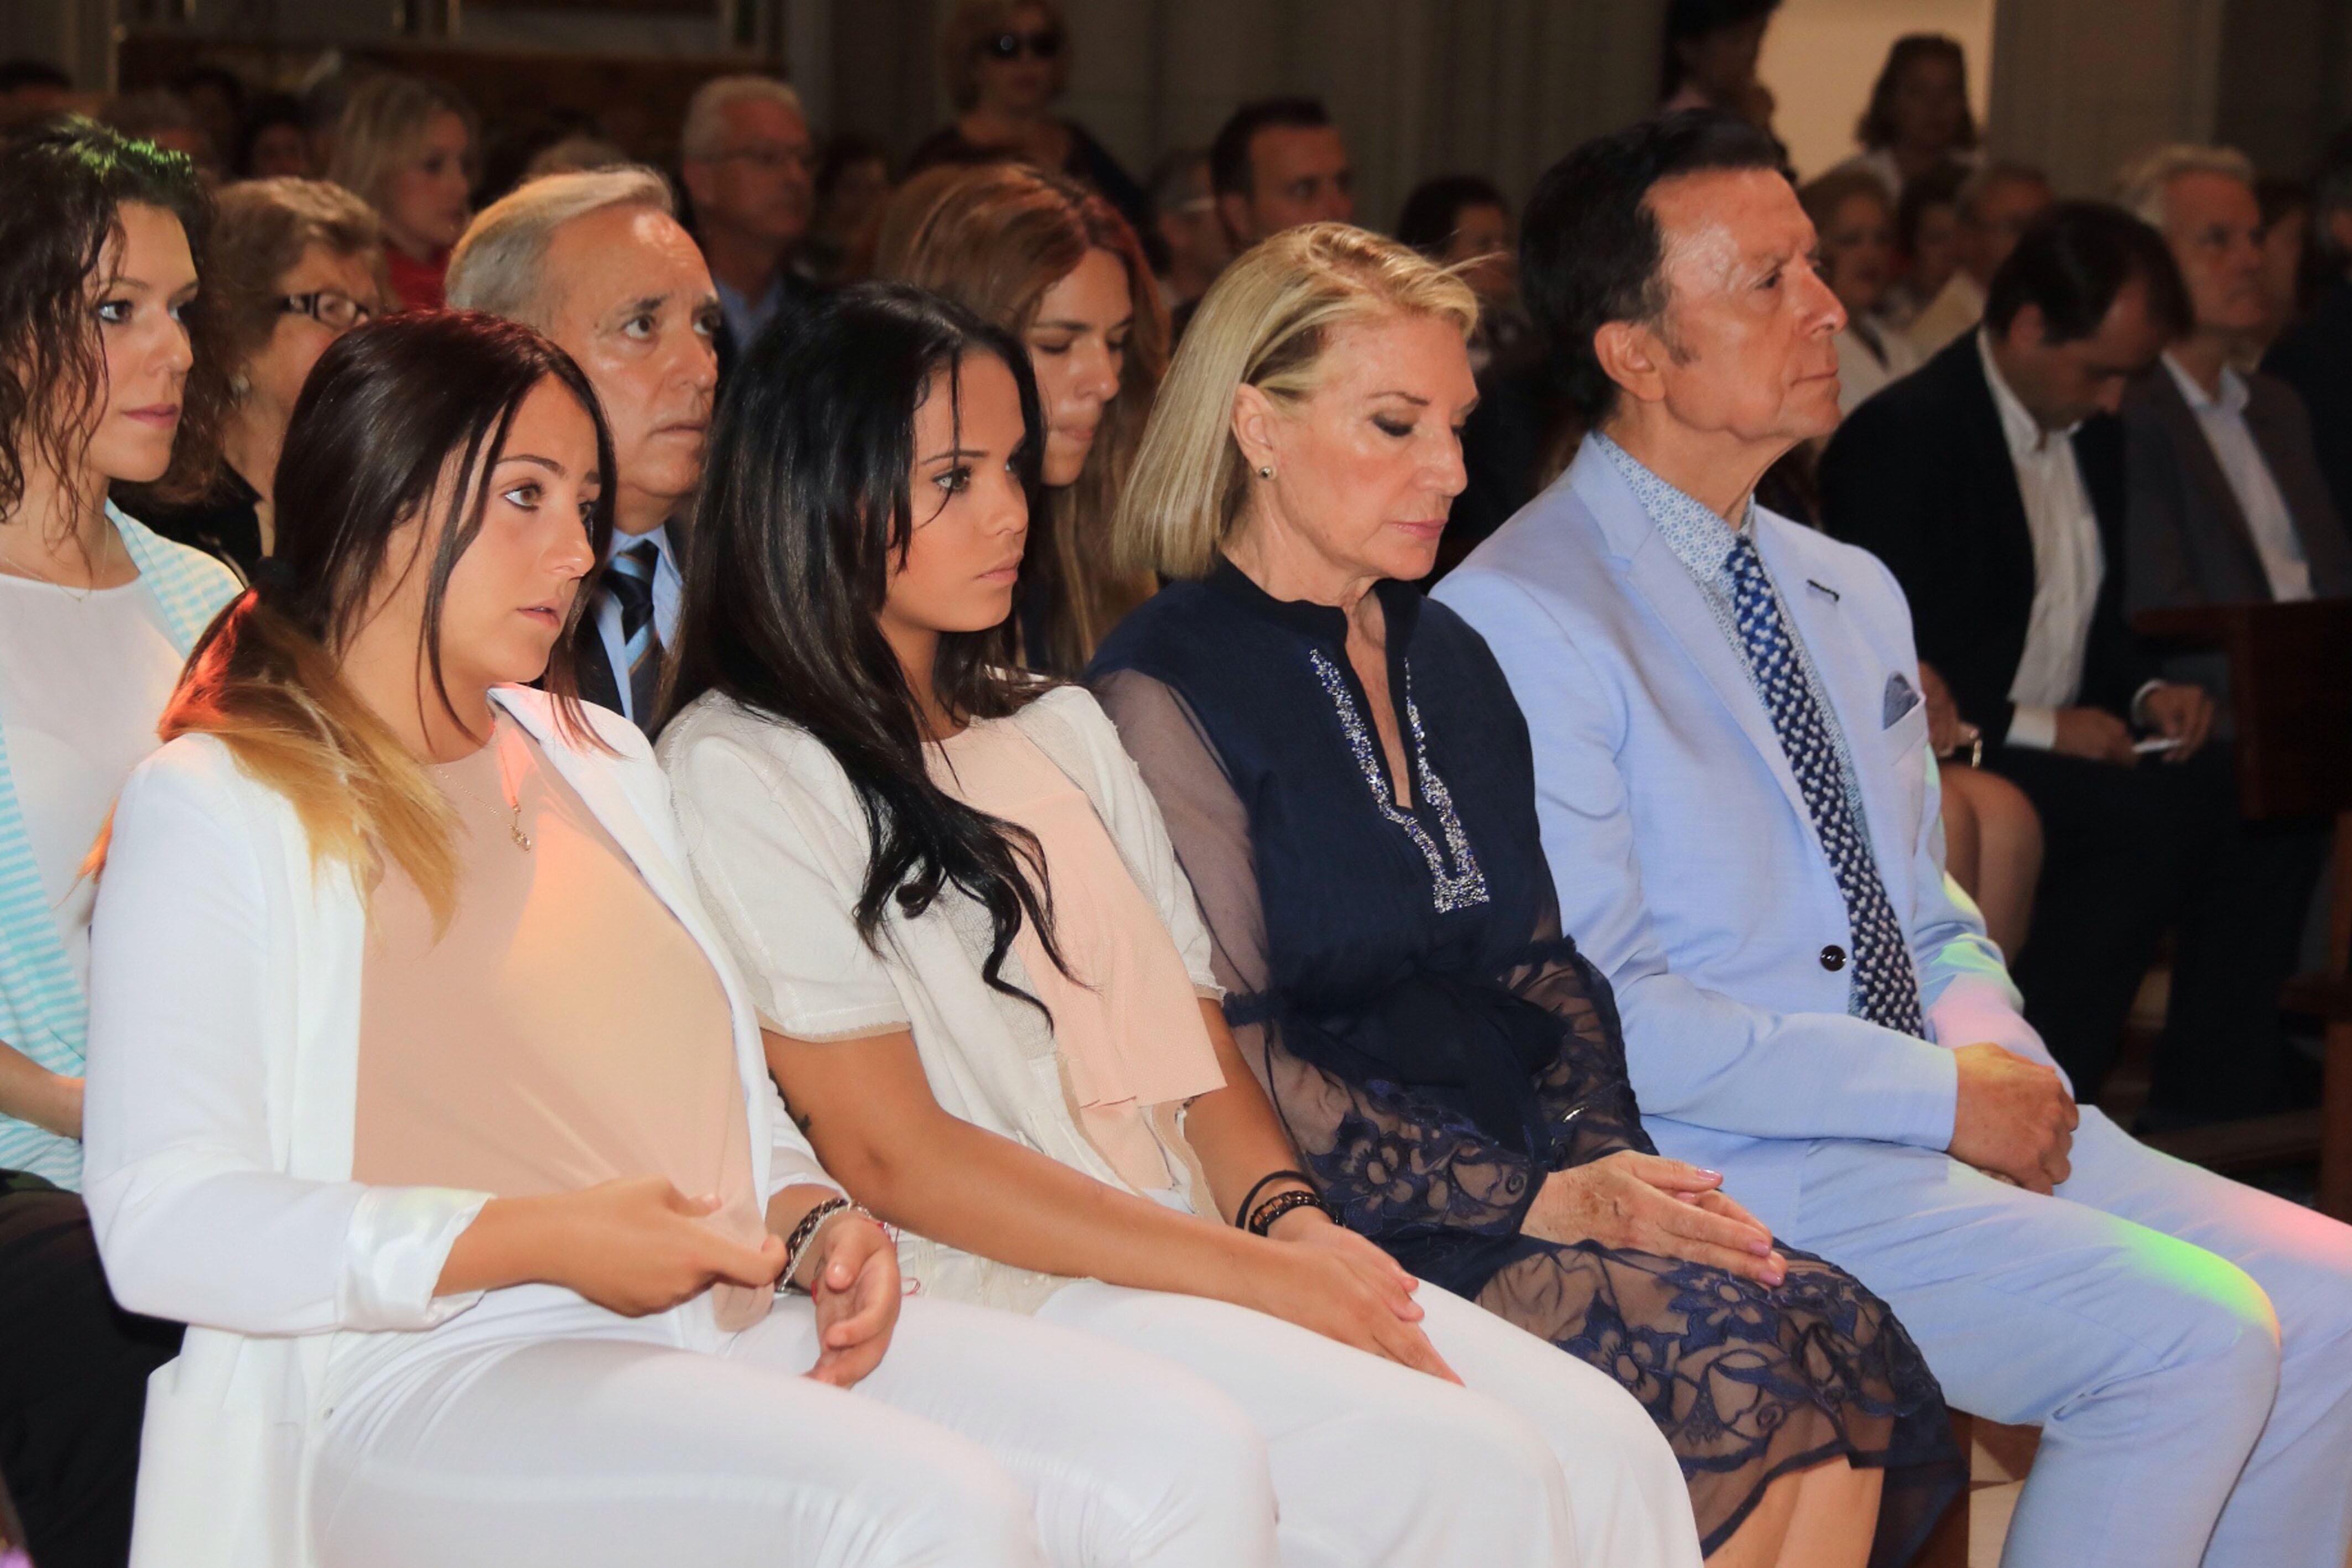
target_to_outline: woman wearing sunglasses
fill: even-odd
[[[194,502],[175,507],[149,503],[137,508],[159,534],[217,555],[250,579],[256,562],[273,549],[275,532],[273,476],[293,404],[315,361],[338,336],[378,313],[389,293],[375,214],[359,197],[327,182],[279,177],[235,184],[220,193],[216,224],[205,256],[205,282],[220,304],[233,403],[222,437],[224,465],[214,486]]]
[[[1054,114],[1052,106],[1068,85],[1071,39],[1056,0],[958,0],[942,34],[942,68],[958,118],[917,147],[907,166],[909,174],[938,164],[1024,161],[1078,180],[1104,196],[1139,235],[1152,232],[1152,212],[1146,193],[1082,125]]]

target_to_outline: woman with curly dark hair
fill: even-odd
[[[121,1315],[110,1300],[80,1200],[82,1075],[92,883],[82,867],[122,779],[156,743],[156,725],[190,646],[237,583],[212,559],[162,539],[109,502],[109,486],[128,481],[183,493],[201,488],[212,465],[222,391],[208,367],[195,263],[210,213],[191,161],[82,120],[63,120],[0,147],[0,1461],[44,1568],[120,1562],[126,1548],[145,1375],[177,1346],[177,1327]]]

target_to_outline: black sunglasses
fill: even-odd
[[[1024,34],[1010,31],[1000,32],[986,41],[984,48],[996,58],[1008,61],[1020,57],[1025,48],[1030,57],[1041,61],[1051,61],[1058,56],[1063,41],[1061,34],[1055,28],[1043,28]]]

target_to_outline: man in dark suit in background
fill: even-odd
[[[2290,601],[2352,595],[2352,549],[2317,461],[2309,418],[2295,391],[2273,376],[2239,371],[2231,362],[2266,316],[2253,168],[2244,155],[2227,148],[2176,146],[2154,153],[2125,172],[2120,199],[2164,235],[2189,290],[2194,323],[2126,392],[2123,406],[2129,474],[2129,551],[2126,593],[2126,611],[2193,605]]]
[[[2290,384],[2301,396],[2309,413],[2319,463],[2339,517],[2352,520],[2352,126],[2347,126],[2329,141],[2313,178],[2309,225],[2313,243],[2332,276],[2307,314],[2289,327],[2271,350],[2262,368]]]
[[[1831,443],[1821,467],[1828,528],[1876,552],[1898,578],[1912,606],[1918,648],[1987,741],[1985,762],[2025,789],[2042,815],[2049,846],[2033,937],[2013,967],[2032,1021],[2088,1099],[2110,1066],[2135,990],[2166,927],[2182,921],[2174,992],[2152,1097],[2156,1114],[2192,1118],[2267,1107],[2280,1093],[2284,1062],[2250,1048],[2266,1021],[2274,1024],[2280,959],[2254,938],[2253,890],[2219,873],[2237,833],[2228,757],[2201,751],[2214,707],[2202,688],[2160,680],[2153,656],[2125,623],[2126,484],[2123,429],[2115,415],[2126,389],[2193,319],[2179,274],[2160,235],[2116,207],[2070,202],[2031,228],[1993,280],[1984,325],[1855,411]]]

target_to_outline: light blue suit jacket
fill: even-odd
[[[1643,1122],[1666,1154],[1721,1171],[1738,1197],[1776,1228],[1793,1220],[1804,1155],[1819,1140],[1862,1139],[1943,1149],[1952,1133],[1958,1071],[1946,1046],[1989,1040],[2049,1061],[1975,907],[1943,871],[1938,796],[1907,606],[1893,577],[1873,556],[1758,507],[1755,539],[1849,742],[1879,873],[1909,936],[1934,1044],[1850,1016],[1851,961],[1827,967],[1825,948],[1853,949],[1847,910],[1764,703],[1696,583],[1610,460],[1588,444],[1566,475],[1468,557],[1435,591],[1485,636],[1510,682],[1532,736],[1542,837],[1567,931],[1613,982]]]

